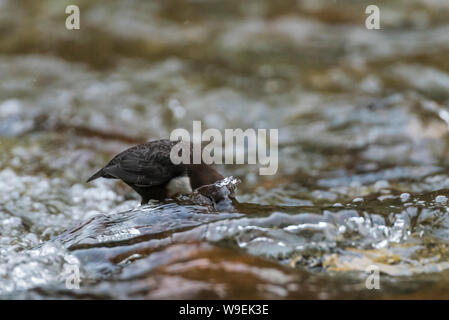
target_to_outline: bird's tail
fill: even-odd
[[[103,177],[104,174],[103,169],[100,169],[99,171],[94,174],[89,178],[87,179],[86,183],[88,183],[92,181],[101,177]]]

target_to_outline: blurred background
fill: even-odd
[[[448,154],[449,99],[449,2],[445,0],[390,0],[386,1],[322,0],[182,0],[128,1],[0,0],[0,298],[8,298],[389,298],[449,298],[448,211],[445,206],[449,196]],[[237,197],[244,204],[238,213],[218,213],[200,207],[156,204],[131,211],[138,206],[138,197],[123,184],[108,180],[85,185],[86,178],[118,152],[137,143],[168,137],[174,128],[192,129],[192,120],[201,120],[204,128],[279,128],[279,170],[275,176],[259,176],[257,165],[226,165],[219,170],[242,180]],[[64,273],[68,264],[81,268],[82,288],[76,291],[65,288]],[[67,30],[65,8],[72,3],[80,6],[81,30]],[[367,30],[365,8],[372,3],[380,7],[381,30]],[[381,271],[381,290],[366,290],[366,267],[376,265]]]

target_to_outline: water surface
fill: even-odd
[[[375,1],[381,8],[382,31],[364,28],[365,8],[374,1],[175,1],[78,1],[81,11],[81,30],[68,32],[64,26],[66,1],[34,1],[0,0],[0,298],[34,298],[151,298],[308,298],[449,298],[448,212],[449,184],[448,164],[449,92],[449,6],[446,0]],[[86,178],[118,152],[143,141],[168,137],[173,128],[192,128],[192,120],[201,120],[204,128],[279,128],[279,170],[275,176],[259,176],[257,165],[228,165],[218,168],[225,175],[240,178],[237,207],[219,211],[196,203],[153,203],[140,207],[138,197],[120,182],[100,180],[85,185]],[[376,265],[381,273],[381,290],[366,290],[367,266]],[[81,271],[81,289],[75,290],[66,288],[67,270],[75,266]]]

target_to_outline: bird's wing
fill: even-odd
[[[120,155],[111,161],[111,163],[103,169],[104,173],[108,174],[127,183],[141,187],[149,187],[161,185],[167,182],[182,172],[182,167],[171,162],[169,152],[168,153],[160,148],[155,148],[139,147]]]

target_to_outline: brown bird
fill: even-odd
[[[212,184],[224,178],[211,166],[203,163],[197,164],[173,164],[170,158],[171,149],[179,142],[165,139],[148,142],[132,147],[115,156],[108,164],[93,175],[86,181],[89,182],[101,177],[109,179],[120,179],[137,192],[142,198],[142,204],[146,204],[150,199],[163,200],[174,196],[178,194],[190,194],[196,189],[205,185]]]

